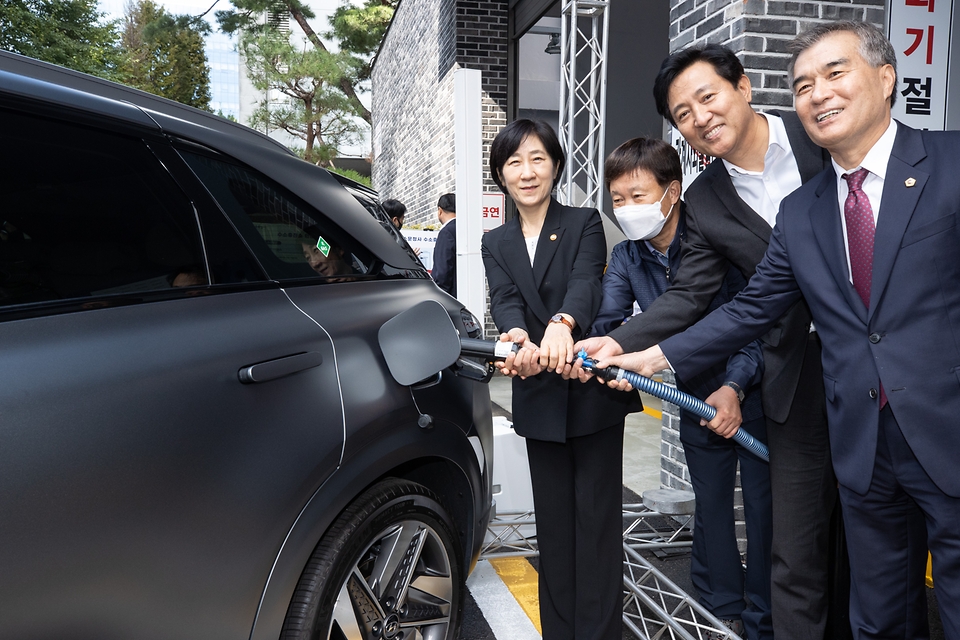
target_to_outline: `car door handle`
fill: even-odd
[[[248,384],[264,382],[272,380],[305,370],[319,366],[322,362],[322,355],[317,352],[308,352],[287,356],[251,365],[241,368],[238,372],[238,376],[241,383]]]

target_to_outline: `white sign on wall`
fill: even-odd
[[[503,193],[498,192],[494,193],[490,192],[484,192],[482,198],[483,231],[488,231],[499,226],[503,223],[504,210],[505,206],[505,197]]]
[[[433,257],[438,231],[428,230],[411,229],[403,228],[401,233],[413,249],[419,249],[418,257],[428,271],[432,271],[433,261]]]
[[[889,37],[897,56],[899,81],[897,101],[893,108],[893,117],[907,125],[919,129],[944,130],[946,123],[946,105],[948,85],[948,63],[950,52],[953,1],[945,0],[890,0],[888,29]]]

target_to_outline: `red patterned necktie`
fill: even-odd
[[[856,171],[842,176],[847,181],[849,189],[844,206],[844,210],[851,270],[854,287],[866,307],[869,308],[872,279],[872,271],[875,231],[875,223],[872,207],[866,194],[862,189],[862,184],[869,173],[864,167]],[[880,409],[887,404],[886,394],[881,383],[880,388]]]
[[[853,284],[865,306],[869,308],[871,286],[875,225],[872,208],[868,198],[862,189],[862,184],[869,172],[862,168],[850,174],[844,174],[843,178],[848,182],[849,190],[844,206],[844,211]]]

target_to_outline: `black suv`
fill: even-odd
[[[462,360],[413,384],[400,384],[390,373],[378,336],[384,323],[423,300],[441,304],[460,337],[478,337],[481,326],[460,304],[437,288],[377,204],[375,193],[300,160],[270,138],[235,123],[134,90],[12,54],[0,53],[0,516],[0,638],[250,638],[453,639],[459,625],[465,578],[476,561],[491,505],[491,412],[483,368]],[[411,336],[428,350],[434,335]]]

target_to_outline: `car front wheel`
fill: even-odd
[[[462,605],[462,555],[449,517],[436,496],[421,484],[389,478],[371,487],[345,510],[316,547],[302,575],[290,606],[281,637],[285,639],[368,640],[452,640],[456,637]]]

